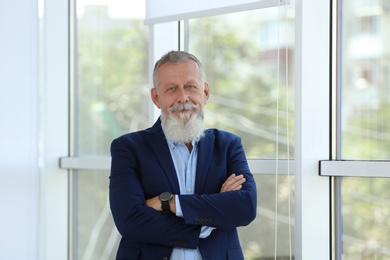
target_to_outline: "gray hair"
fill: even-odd
[[[170,51],[161,57],[156,63],[154,67],[153,74],[153,84],[154,88],[157,88],[158,82],[157,75],[157,71],[163,64],[168,63],[179,63],[179,62],[191,60],[195,62],[199,67],[201,74],[202,83],[203,82],[207,81],[206,80],[205,74],[201,63],[197,57],[192,54],[189,53],[184,51]]]

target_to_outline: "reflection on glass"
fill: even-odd
[[[276,141],[280,142],[278,149],[280,158],[287,158],[287,145],[291,146],[289,154],[293,155],[294,81],[293,65],[294,39],[294,5],[281,8],[270,8],[189,20],[189,51],[198,56],[203,63],[211,90],[211,96],[206,108],[206,124],[210,127],[215,127],[227,130],[235,133],[242,137],[244,147],[249,158],[275,158],[276,146]],[[279,134],[277,137],[277,114],[279,118]]]

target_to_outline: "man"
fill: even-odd
[[[154,103],[161,111],[161,116],[152,127],[142,131],[126,134],[113,141],[111,147],[112,163],[110,181],[110,202],[113,218],[122,237],[117,254],[117,259],[170,259],[174,260],[201,259],[231,259],[235,260],[244,259],[235,227],[247,225],[255,218],[257,205],[256,186],[253,177],[250,172],[240,138],[230,133],[215,129],[204,129],[204,107],[209,97],[209,87],[206,81],[201,63],[194,55],[181,51],[172,51],[164,55],[156,64],[153,73],[153,82],[154,86],[151,90],[151,97]]]

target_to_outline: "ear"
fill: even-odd
[[[209,98],[210,94],[209,86],[207,82],[205,82],[204,85],[204,95],[205,93],[204,100],[204,104],[206,104]]]
[[[156,106],[156,107],[160,109],[159,97],[157,89],[153,87],[152,89],[151,87],[151,98],[153,102]]]

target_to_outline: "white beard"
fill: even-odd
[[[166,137],[176,143],[190,143],[193,141],[199,141],[204,135],[204,114],[203,110],[198,110],[196,105],[190,104],[186,104],[184,105],[180,105],[170,108],[168,113],[162,113],[161,116],[162,128]],[[180,113],[180,117],[175,116],[172,112],[180,111],[185,110],[189,111],[194,109],[196,113],[185,112]]]

